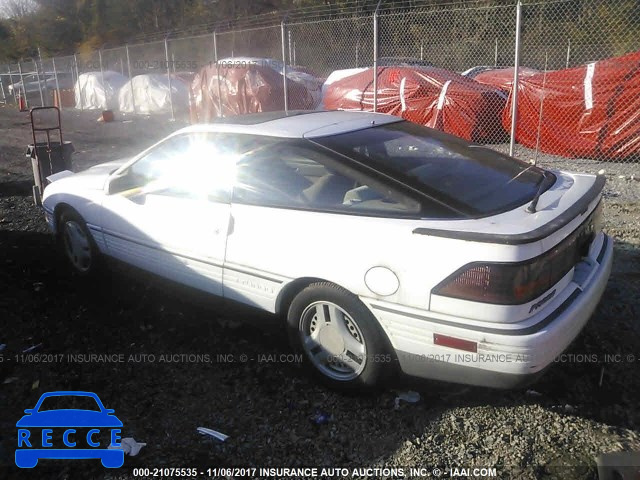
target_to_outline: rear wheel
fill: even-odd
[[[60,215],[59,222],[59,241],[65,255],[73,271],[79,275],[84,276],[88,276],[94,273],[97,268],[99,252],[91,235],[82,217],[76,212],[72,210],[66,210]]]
[[[391,370],[393,357],[385,335],[377,321],[362,302],[354,295],[342,288],[329,283],[315,283],[302,290],[294,299],[289,309],[288,316],[289,337],[293,347],[304,354],[307,364],[322,382],[333,388],[344,390],[367,389],[379,385]]]

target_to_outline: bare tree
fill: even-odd
[[[38,6],[34,0],[0,0],[0,17],[7,18],[22,18],[31,14],[36,10]]]

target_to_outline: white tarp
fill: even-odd
[[[174,111],[188,111],[189,105],[189,86],[185,81],[175,75],[171,76],[171,94],[170,96],[169,80],[166,74],[142,74],[135,77],[120,88],[118,95],[119,108],[120,112],[135,112],[145,114],[167,112],[171,112],[171,101],[173,101]]]
[[[114,110],[118,110],[118,93],[121,87],[128,82],[128,78],[117,72],[111,71],[104,71],[104,74],[98,71],[84,73],[80,75],[74,89],[75,95],[76,108],[89,109]]]

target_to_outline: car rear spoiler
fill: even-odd
[[[418,228],[413,230],[413,234],[441,237],[469,241],[510,245],[517,245],[535,242],[547,237],[559,230],[572,221],[576,217],[585,213],[592,202],[603,190],[606,180],[603,175],[597,175],[593,185],[586,191],[584,195],[565,211],[552,221],[534,230],[528,232],[517,234],[501,234],[481,232],[457,231],[427,228]]]

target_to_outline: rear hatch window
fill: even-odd
[[[555,182],[555,176],[539,168],[482,146],[469,143],[464,140],[442,132],[408,122],[398,122],[363,130],[313,139],[317,143],[372,167],[395,178],[430,197],[451,207],[469,217],[480,217],[501,213],[525,204],[533,199],[541,186],[543,192]]]

